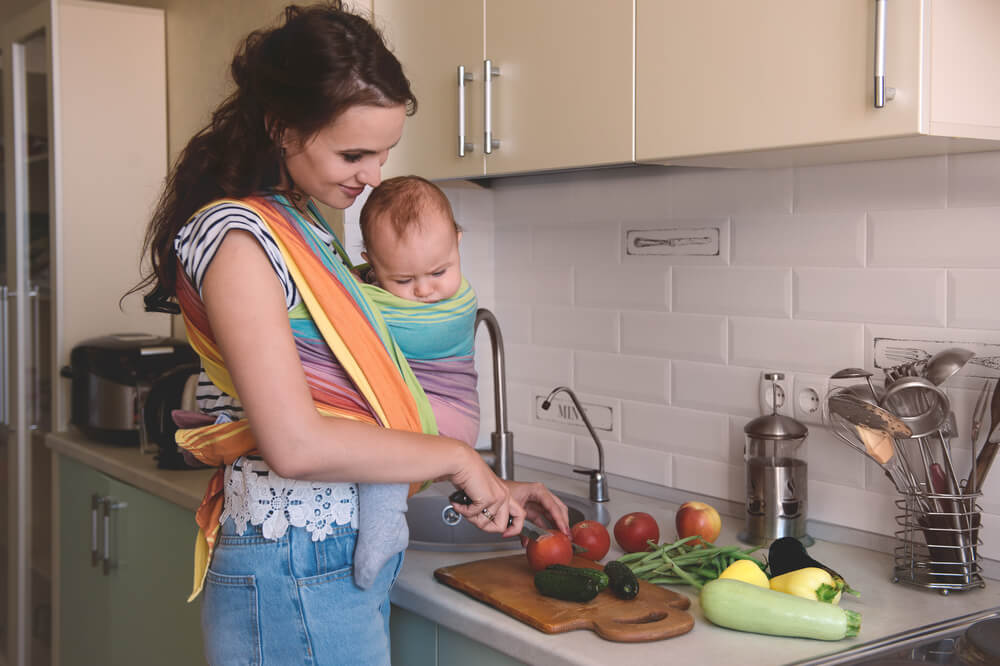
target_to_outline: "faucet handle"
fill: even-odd
[[[574,469],[573,473],[588,475],[590,478],[590,499],[594,502],[604,502],[608,501],[607,479],[604,472],[600,469]]]
[[[587,475],[594,477],[593,476],[600,474],[600,470],[595,468],[591,469],[573,469],[574,474],[575,473]]]

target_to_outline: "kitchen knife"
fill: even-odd
[[[526,518],[525,517],[520,534],[520,535],[531,540],[537,540],[549,532]],[[448,497],[449,501],[467,506],[473,503],[463,489],[458,489]],[[574,553],[586,552],[586,548],[575,543],[571,543]],[[508,516],[508,527],[513,524],[513,518]]]

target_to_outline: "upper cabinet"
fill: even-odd
[[[1000,4],[992,0],[754,0],[636,0],[636,161],[711,166],[780,166],[994,149],[1000,146],[1000,42]],[[875,74],[884,70],[887,98],[880,108],[875,101]],[[879,31],[878,15],[884,16],[884,32]]]
[[[410,78],[420,109],[407,123],[403,137],[385,166],[385,176],[415,173],[435,179],[476,177],[631,162],[633,158],[633,16],[631,6],[618,0],[594,0],[583,3],[572,0],[486,0],[480,3],[463,0],[374,0],[376,22]]]

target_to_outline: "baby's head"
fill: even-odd
[[[462,279],[458,246],[462,231],[455,220],[449,200],[435,184],[416,176],[404,176],[385,180],[371,192],[360,214],[360,225],[365,251],[361,255],[370,264],[375,283],[395,296],[412,301],[434,302],[450,298],[458,291]]]

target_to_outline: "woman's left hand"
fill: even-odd
[[[542,484],[537,482],[520,482],[508,480],[504,482],[508,487],[512,498],[525,509],[526,518],[537,524],[544,524],[548,522],[561,532],[569,536],[571,535],[569,522],[568,509],[564,503]]]

